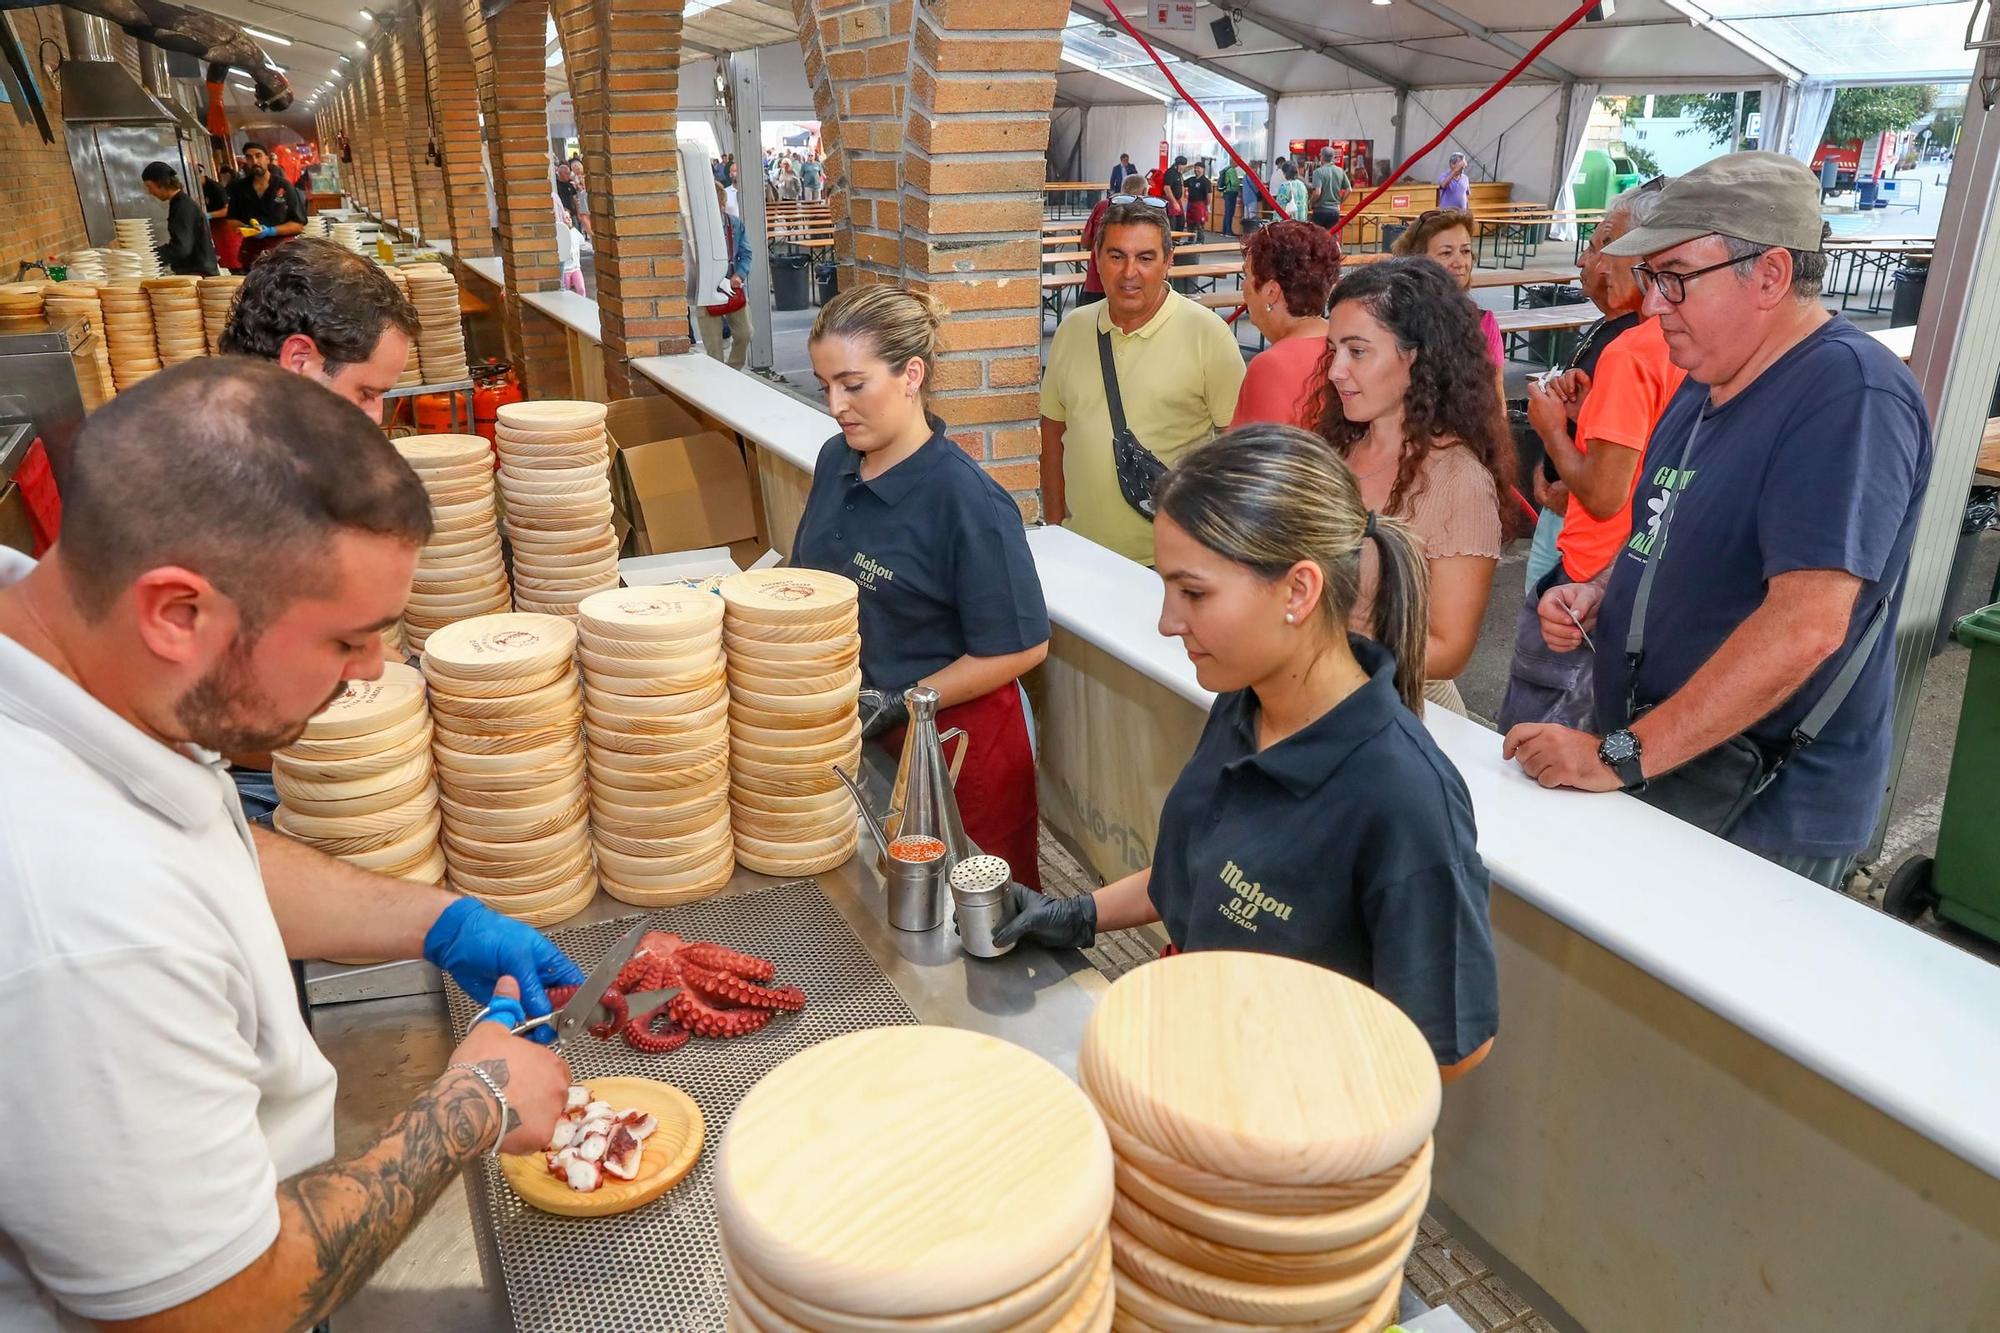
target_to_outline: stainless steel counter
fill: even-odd
[[[1026,945],[995,961],[969,958],[959,950],[950,926],[918,936],[895,931],[886,925],[882,890],[864,833],[863,855],[814,879],[921,1022],[985,1031],[1036,1051],[1072,1075],[1085,1022],[1106,983],[1077,953],[1059,957]],[[313,991],[319,995],[364,994],[371,998],[315,1005],[312,1022],[320,1044],[340,1075],[336,1150],[348,1154],[370,1142],[445,1065],[451,1044],[444,999],[436,974],[420,963],[341,976],[317,968]],[[483,1236],[477,1234],[465,1181],[458,1180],[334,1323],[337,1333],[459,1333],[512,1327]],[[602,895],[572,922],[587,923],[630,914],[636,910]],[[740,870],[721,896],[739,896],[783,882]]]

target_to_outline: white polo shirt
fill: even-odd
[[[48,1330],[154,1314],[206,1292],[245,1268],[277,1238],[277,1181],[332,1157],[335,1075],[302,1022],[287,958],[232,785],[215,754],[182,755],[139,731],[15,641],[0,635],[0,1085],[0,1330]],[[0,586],[25,578],[34,562],[0,548]]]

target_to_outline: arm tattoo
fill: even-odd
[[[512,1125],[502,1127],[493,1096],[477,1079],[462,1071],[441,1077],[394,1122],[384,1137],[360,1157],[310,1170],[281,1183],[278,1192],[281,1213],[312,1248],[313,1258],[293,1327],[311,1327],[350,1298],[400,1242],[465,1163],[483,1151]],[[486,1060],[479,1066],[504,1089],[510,1079],[505,1060]]]

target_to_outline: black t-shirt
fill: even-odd
[[[269,175],[264,192],[258,192],[249,173],[239,176],[231,187],[229,201],[231,218],[241,222],[259,225],[278,226],[288,222],[304,223],[306,218],[302,195],[283,178],[282,174],[274,170]]]
[[[556,193],[565,211],[574,219],[578,211],[579,191],[575,184],[568,180],[559,178],[556,183]]]
[[[1420,1028],[1442,1065],[1461,1061],[1497,1032],[1498,1015],[1496,968],[1488,914],[1489,878],[1477,851],[1474,813],[1464,781],[1395,692],[1392,655],[1374,642],[1350,634],[1350,645],[1370,681],[1316,722],[1260,752],[1257,748],[1258,700],[1250,690],[1218,696],[1197,747],[1163,805],[1148,892],[1173,943],[1183,950],[1238,949],[1300,958],[1361,981],[1397,1005]]]
[[[212,178],[205,177],[202,182],[204,212],[212,214],[218,210],[226,209],[229,204],[229,195],[222,185]]]
[[[1165,174],[1163,181],[1164,188],[1169,196],[1180,196],[1184,191],[1184,178],[1179,168],[1170,167]]]
[[[1212,189],[1212,181],[1205,175],[1196,175],[1187,182],[1187,191],[1190,202],[1199,203],[1205,203],[1209,201]]]
[[[867,686],[897,693],[964,655],[1001,656],[1033,648],[1051,636],[1046,606],[1017,505],[1005,491],[944,434],[943,423],[933,420],[934,435],[916,453],[870,481],[860,477],[862,456],[837,435],[822,447],[794,542],[793,564],[839,573],[858,583],[862,673]]]

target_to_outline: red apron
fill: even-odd
[[[940,711],[936,720],[940,731],[955,727],[963,730],[970,746],[956,784],[956,798],[966,833],[984,852],[1006,859],[1017,882],[1039,890],[1038,807],[1035,766],[1018,685],[1012,681],[986,695]],[[880,739],[892,753],[899,753],[905,729],[900,727]],[[947,760],[956,754],[957,740],[947,744]]]
[[[241,267],[241,252],[243,240],[240,223],[227,217],[220,219],[210,219],[211,236],[216,250],[219,268],[225,272],[233,271]]]

